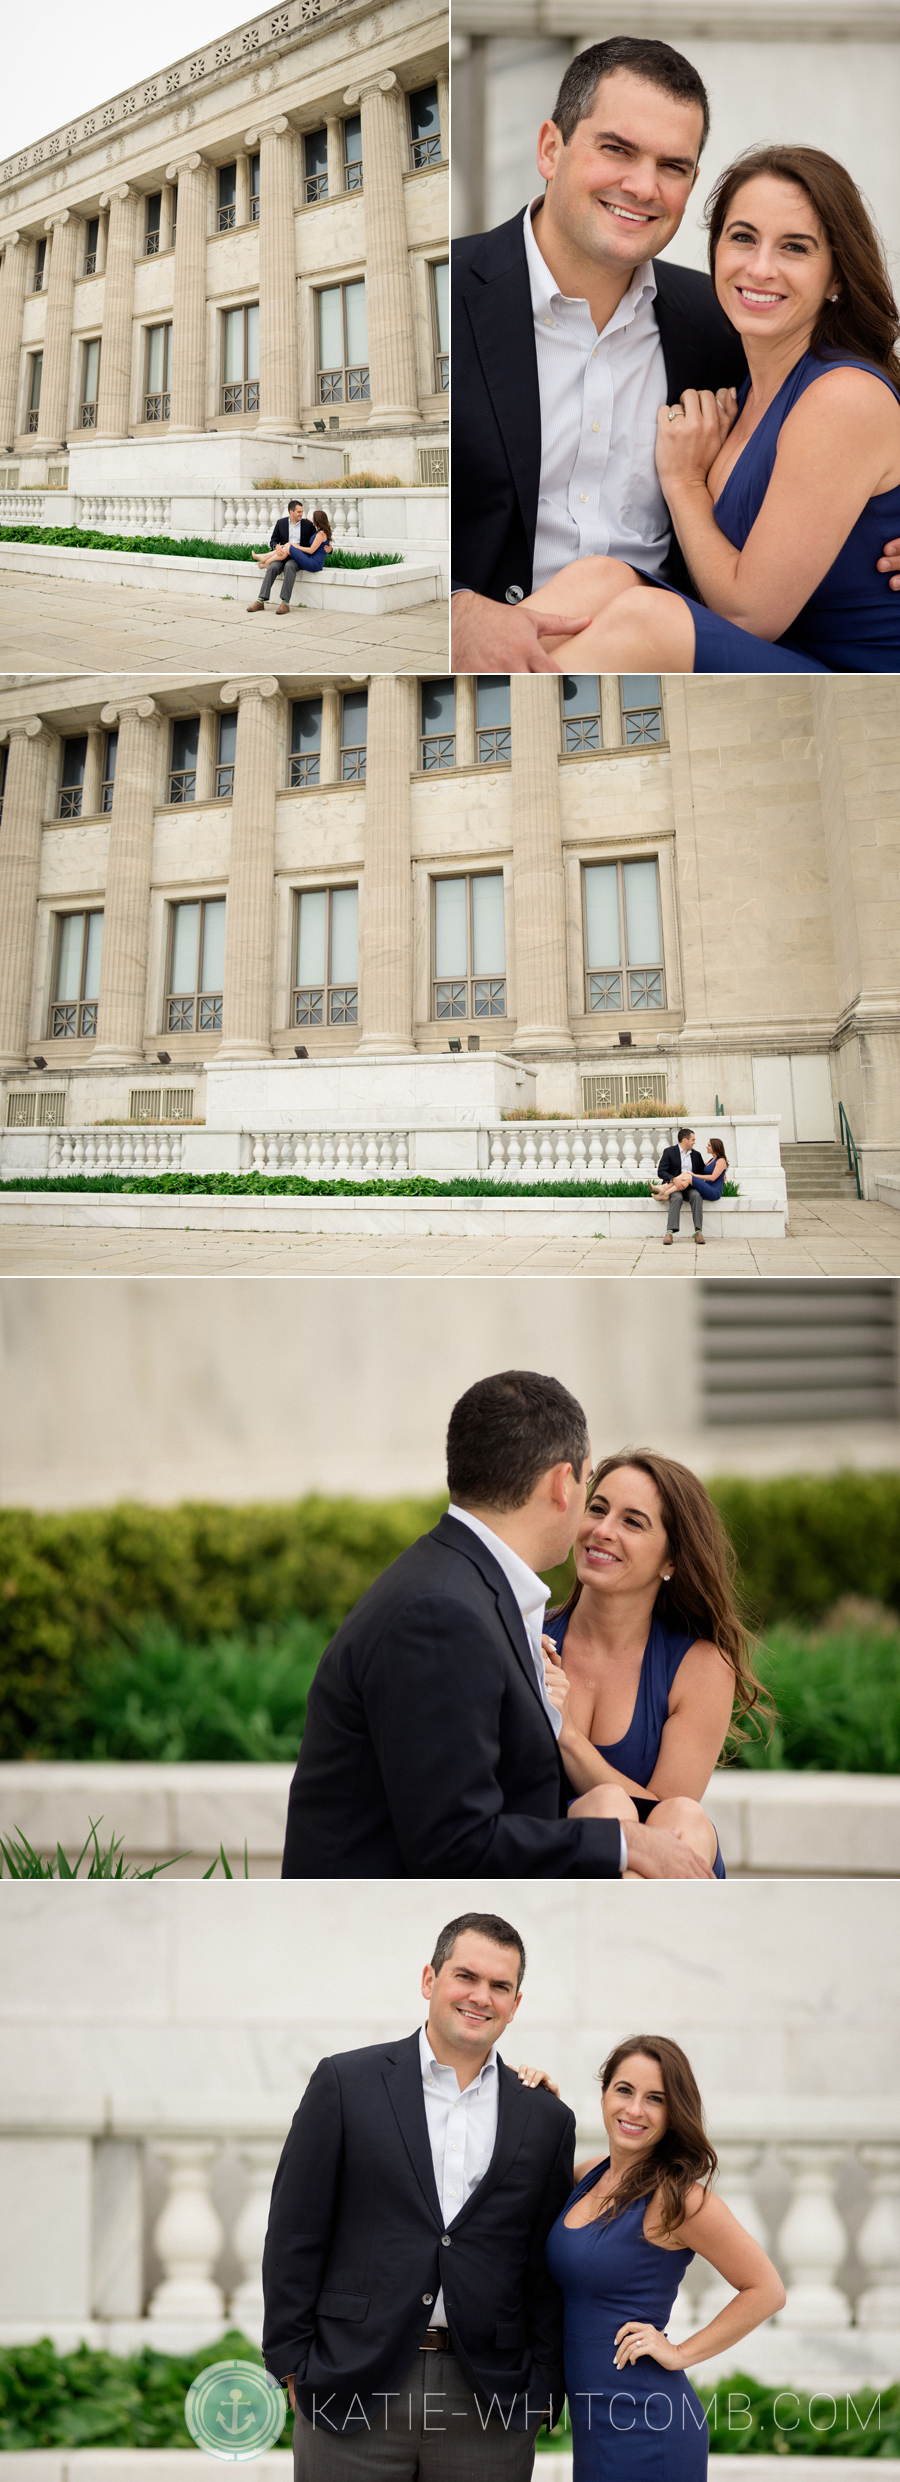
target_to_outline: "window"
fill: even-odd
[[[49,1032],[51,1037],[74,1038],[96,1037],[103,924],[103,911],[96,911],[57,916],[56,955]]]
[[[101,812],[106,813],[112,812],[118,737],[118,729],[108,732],[105,743],[103,779],[101,785]]]
[[[94,338],[83,345],[82,399],[80,409],[81,428],[96,427],[100,349],[100,338]]]
[[[602,728],[599,677],[592,676],[562,676],[563,744],[565,754],[599,750],[602,746]]]
[[[365,282],[359,279],[353,282],[323,289],[318,293],[318,330],[319,348],[318,397],[320,403],[327,404],[366,400],[370,397]]]
[[[293,997],[293,1020],[296,1027],[358,1023],[358,888],[354,886],[305,892],[299,894],[296,955],[296,979]]]
[[[87,752],[87,735],[83,734],[63,740],[58,811],[59,818],[79,817],[82,812],[83,791]]]
[[[144,418],[147,422],[166,421],[170,418],[171,358],[172,352],[172,324],[167,324],[149,328],[147,336],[146,390],[144,400]]]
[[[344,179],[346,189],[353,191],[361,190],[363,186],[363,173],[361,127],[361,116],[357,114],[344,122]]]
[[[233,798],[238,716],[236,709],[220,715],[218,722],[218,737],[216,783],[217,798]]]
[[[161,220],[162,198],[161,191],[147,196],[144,248],[145,255],[155,255],[159,253],[161,242]]]
[[[291,713],[291,733],[289,782],[292,790],[320,782],[321,737],[322,731],[322,700],[320,696],[293,702]]]
[[[367,707],[367,691],[344,693],[342,701],[341,752],[341,777],[343,781],[364,781],[366,772]]]
[[[208,1032],[221,1031],[224,975],[225,898],[175,904],[171,909],[171,938],[166,1017],[167,1032]]]
[[[86,239],[85,276],[96,274],[97,263],[99,230],[99,218],[95,217],[88,220],[86,228]]]
[[[31,368],[27,430],[31,435],[38,432],[41,391],[43,352],[31,356]]]
[[[585,866],[583,873],[586,987],[586,1006],[588,1013],[656,1010],[666,1006],[659,913],[657,863],[653,859]]]
[[[479,676],[477,680],[476,700],[477,718],[477,757],[480,764],[495,764],[511,760],[510,687],[509,676]]]
[[[250,218],[253,222],[259,222],[260,182],[260,157],[258,153],[249,157]]]
[[[432,330],[434,342],[435,386],[437,393],[447,392],[449,388],[449,354],[450,332],[449,291],[449,262],[440,262],[432,265],[431,279]]]
[[[259,306],[255,303],[223,313],[223,379],[221,408],[224,413],[259,412]]]
[[[324,127],[305,136],[304,143],[305,200],[308,205],[328,196],[327,131]]]
[[[751,1294],[750,1284],[739,1278],[701,1282],[699,1290],[699,1369],[706,1424],[736,1426],[758,1423],[791,1427],[801,1422],[827,1424],[869,1421],[897,1422],[900,1391],[895,1303],[890,1279],[780,1280],[772,1277]]]
[[[433,1016],[440,1020],[506,1016],[504,889],[502,872],[483,875],[433,880],[433,949],[434,961]]]
[[[36,244],[34,281],[33,290],[38,293],[43,290],[46,264],[46,239],[39,239]]]
[[[636,676],[621,676],[621,687],[623,718],[623,737],[627,746],[658,745],[664,738],[659,676],[641,675]]]
[[[219,168],[218,183],[217,228],[220,231],[234,228],[236,223],[236,162]]]
[[[451,677],[423,683],[421,697],[420,765],[423,771],[454,767],[455,761],[455,680]]]
[[[200,719],[198,715],[193,717],[178,719],[173,723],[171,757],[168,790],[168,801],[173,804],[192,803],[196,797],[196,775],[199,740]]]
[[[409,99],[411,154],[413,169],[420,170],[440,162],[442,157],[437,85],[433,84],[411,93]]]

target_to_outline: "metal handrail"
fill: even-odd
[[[841,1142],[846,1144],[847,1151],[848,1169],[855,1174],[857,1195],[861,1200],[863,1196],[858,1152],[843,1104],[839,1100],[839,1129]]]

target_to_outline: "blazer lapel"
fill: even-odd
[[[418,2032],[398,2046],[394,2059],[382,2072],[388,2096],[408,2155],[429,2209],[439,2230],[443,2230],[443,2216],[437,2192],[423,2096]]]
[[[454,2230],[461,2226],[503,2180],[522,2144],[526,2131],[529,2103],[528,2093],[502,2061],[498,2061],[498,2122],[494,2149],[487,2171],[453,2223]]]
[[[541,414],[531,295],[521,216],[486,236],[482,251],[474,257],[466,295],[475,343],[511,470],[529,548],[533,550],[536,531],[541,459]]]
[[[517,1660],[534,1695],[539,1709],[555,1741],[556,1737],[539,1690],[533,1657],[524,1622],[508,1581],[498,1563],[477,1535],[446,1513],[433,1530],[434,1538],[461,1553],[472,1561],[495,1597],[499,1613]]]

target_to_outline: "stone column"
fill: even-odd
[[[0,447],[11,449],[15,438],[21,355],[24,300],[30,244],[28,238],[14,231],[5,241],[0,281]]]
[[[323,687],[320,769],[320,783],[337,783],[340,779],[340,743],[341,699],[340,692],[331,685]]]
[[[450,119],[451,109],[449,67],[439,73],[437,78],[439,118],[441,141],[441,158],[444,163],[450,165]]]
[[[402,174],[408,159],[403,112],[403,98],[394,72],[386,72],[378,78],[345,91],[345,106],[361,110],[366,237],[366,294],[372,410],[368,420],[373,426],[404,427],[421,419],[418,397],[413,306]]]
[[[41,862],[41,847],[47,772],[47,753],[54,738],[39,717],[35,716],[9,725],[9,750],[0,831],[0,954],[4,963],[0,981],[0,1070],[18,1070],[25,1067]]]
[[[273,436],[298,426],[299,414],[294,201],[295,135],[285,116],[247,133],[244,142],[248,152],[260,152],[259,283],[260,327],[260,418],[257,428],[261,436]]]
[[[37,437],[42,446],[57,448],[66,444],[76,261],[82,233],[81,220],[66,208],[46,221],[46,231],[52,233],[38,431]]]
[[[96,1043],[91,1061],[112,1065],[131,1065],[143,1059],[154,807],[158,789],[158,735],[161,716],[152,698],[146,696],[132,702],[105,706],[100,713],[103,727],[119,726],[108,860]]]
[[[365,862],[364,899],[361,909],[360,993],[361,1053],[413,1051],[411,828],[410,781],[414,743],[416,680],[389,673],[371,676],[368,691],[368,731],[364,846]]]
[[[618,675],[600,676],[600,698],[603,748],[619,748],[623,741],[623,727],[620,680]]]
[[[85,772],[82,795],[82,817],[92,817],[100,814],[101,773],[105,738],[104,732],[98,728],[88,730]]]
[[[130,424],[133,339],[134,275],[137,243],[136,226],[138,195],[127,183],[101,196],[100,206],[109,209],[109,218],[99,379],[97,438],[124,438],[128,433]]]
[[[236,225],[240,228],[250,223],[249,161],[246,151],[238,150],[236,154]]]
[[[344,167],[343,124],[340,118],[329,115],[326,120],[328,189],[329,197],[340,196],[344,189]]]
[[[211,800],[214,796],[216,765],[218,710],[215,706],[201,707],[195,791],[196,802]]]
[[[455,759],[457,767],[472,766],[476,763],[476,686],[475,677],[469,674],[458,674],[455,678]]]
[[[283,706],[276,677],[228,683],[221,692],[223,705],[239,705],[227,898],[222,1041],[216,1061],[241,1061],[270,1057],[273,1007],[275,805],[281,777]]]
[[[514,675],[511,680],[514,916],[516,951],[517,1029],[513,1049],[570,1052],[574,1049],[568,1014],[565,900],[558,776],[559,684],[556,676]]]
[[[176,433],[204,431],[206,404],[206,274],[208,203],[208,168],[199,153],[193,153],[181,163],[166,167],[166,182],[178,181],[178,204],[175,252],[170,437]]]

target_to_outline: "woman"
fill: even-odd
[[[674,1191],[685,1191],[694,1188],[707,1203],[718,1203],[722,1196],[728,1165],[723,1142],[715,1137],[708,1139],[707,1158],[702,1175],[688,1171],[666,1182],[652,1180],[650,1185],[655,1198],[666,1203]]]
[[[565,2375],[574,2452],[573,2482],[698,2482],[707,2474],[708,2432],[702,2405],[683,2374],[690,2367],[730,2349],[783,2306],[786,2294],[772,2262],[710,2189],[718,2160],[705,2132],[701,2099],[689,2062],[677,2044],[664,2037],[638,2036],[616,2045],[600,2072],[608,2155],[576,2167],[576,2188],[547,2238],[546,2265],[563,2294]],[[683,2277],[696,2254],[735,2288],[734,2297],[712,2320],[678,2346],[664,2333]],[[551,2082],[526,2068],[518,2074],[528,2084]]]
[[[734,1594],[734,1556],[717,1511],[703,1485],[687,1467],[654,1453],[625,1451],[604,1459],[592,1477],[574,1548],[576,1583],[566,1603],[549,1615],[544,1643],[548,1694],[561,1715],[560,1756],[577,1796],[569,1814],[580,1814],[580,1797],[592,1792],[591,1815],[598,1815],[597,1787],[604,1796],[599,1814],[677,1832],[724,1879],[725,1873],[714,1826],[701,1806],[702,1796],[730,1730],[735,1706],[740,1717],[771,1702],[755,1677]]]
[[[814,148],[778,146],[747,153],[723,173],[708,207],[710,264],[717,298],[744,342],[750,376],[739,391],[686,392],[680,405],[660,408],[656,466],[682,552],[701,601],[667,588],[620,561],[601,558],[573,563],[529,600],[546,608],[596,616],[576,638],[545,640],[561,670],[652,668],[662,671],[894,671],[900,668],[900,609],[877,565],[886,540],[900,531],[900,322],[877,237],[851,176],[833,158]]]

